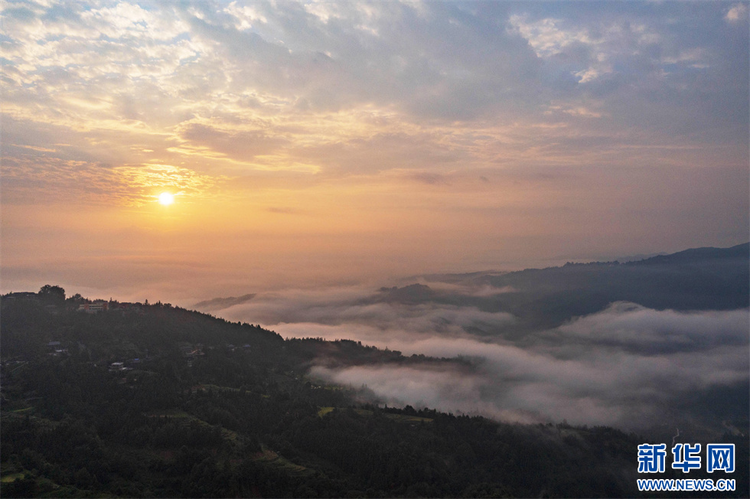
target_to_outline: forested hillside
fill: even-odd
[[[646,438],[607,427],[571,427],[564,422],[542,425],[505,424],[479,417],[441,413],[427,408],[389,408],[373,404],[366,387],[351,388],[324,384],[308,375],[311,365],[342,365],[430,363],[436,369],[446,362],[471,371],[471,361],[409,356],[348,341],[287,340],[259,326],[231,322],[164,304],[99,304],[100,310],[80,296],[66,299],[62,289],[50,285],[37,294],[13,294],[2,297],[2,497],[387,497],[391,496],[454,497],[617,497],[637,496],[637,447]],[[748,496],[748,438],[727,433],[723,440],[737,445],[736,497]],[[670,469],[663,477],[683,476]],[[705,476],[693,471],[690,478]]]

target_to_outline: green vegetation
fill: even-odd
[[[2,477],[1,479],[0,477],[0,482],[6,483],[10,483],[19,480],[23,479],[26,476],[25,473],[14,473],[6,474],[4,473]]]
[[[457,416],[428,409],[390,408],[355,402],[365,394],[347,388],[325,389],[305,377],[310,366],[324,358],[329,365],[376,363],[398,365],[411,362],[452,362],[446,359],[410,358],[348,341],[288,340],[257,326],[230,322],[162,304],[89,314],[77,311],[80,298],[63,300],[60,291],[52,290],[53,299],[5,296],[2,300],[2,423],[1,427],[2,497],[359,497],[636,496],[637,445],[645,439],[610,428],[578,428],[562,424],[532,425],[502,424],[479,417]],[[737,444],[737,497],[748,496],[748,446],[746,437],[734,437],[728,432],[724,439]]]
[[[331,412],[335,410],[335,409],[336,408],[328,406],[330,407],[322,407],[318,412],[318,416],[322,417]]]

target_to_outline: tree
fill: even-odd
[[[80,294],[78,293],[77,293],[72,296],[68,298],[67,299],[68,302],[77,303],[84,303],[89,301]]]
[[[52,301],[65,301],[65,290],[59,286],[55,286],[47,284],[41,287],[38,294],[41,298],[46,299]]]

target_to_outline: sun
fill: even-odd
[[[166,192],[159,194],[158,199],[159,203],[166,206],[172,204],[174,201],[174,195],[170,193]]]

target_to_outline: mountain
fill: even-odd
[[[372,347],[354,340],[288,339],[258,325],[231,321],[165,304],[92,303],[77,295],[66,300],[63,288],[45,285],[39,293],[13,293],[0,297],[0,472],[1,497],[418,497],[637,497],[638,445],[648,441],[670,443],[676,429],[659,418],[648,433],[639,435],[604,426],[572,426],[561,420],[536,424],[503,423],[482,417],[446,413],[415,403],[396,408],[385,406],[368,378],[346,386],[324,381],[315,373],[356,368],[357,372],[390,372],[392,379],[436,373],[464,379],[500,380],[479,386],[483,392],[503,392],[512,387],[524,366],[509,357],[494,364],[471,357],[437,358]],[[610,338],[549,329],[626,301],[617,310],[661,309],[718,311],[748,308],[749,244],[724,249],[702,248],[627,263],[601,262],[515,272],[433,276],[407,286],[382,288],[363,299],[359,296],[333,310],[355,310],[433,314],[438,325],[462,308],[472,311],[509,312],[501,342],[481,344],[505,352],[513,346],[526,361],[561,360],[543,356],[561,339],[568,368],[574,347],[588,357],[602,341],[616,361],[634,348],[644,355],[633,359],[700,358],[716,346],[734,349],[730,333],[662,337],[660,331],[618,331]],[[693,443],[734,443],[736,450],[736,489],[725,497],[750,496],[748,421],[736,411],[747,406],[747,382],[741,379],[729,384],[710,385],[674,399],[660,392],[678,416],[681,441]],[[252,302],[254,294],[203,301],[200,306],[213,310]],[[497,335],[492,322],[458,332],[460,339]],[[721,431],[701,434],[700,420],[708,417],[697,409],[711,411]],[[686,478],[681,472],[669,468],[657,478]],[[703,469],[691,471],[689,478],[718,478]],[[520,346],[534,344],[542,349],[527,357]],[[576,386],[585,395],[585,380],[578,378]],[[495,367],[502,376],[487,377]],[[737,347],[747,348],[744,337]]]
[[[457,416],[428,409],[390,408],[368,403],[368,390],[325,384],[308,374],[314,365],[390,365],[395,367],[418,363],[440,371],[449,363],[468,371],[476,368],[464,359],[436,359],[374,348],[353,341],[285,340],[273,332],[251,324],[231,322],[164,304],[117,307],[115,302],[99,313],[82,313],[73,299],[50,301],[32,293],[7,295],[1,299],[2,341],[2,483],[2,497],[90,497],[94,496],[169,497],[292,496],[296,497],[533,496],[635,496],[637,446],[645,439],[610,428],[573,427],[565,423],[540,425],[503,424],[480,417]],[[747,495],[747,441],[727,434],[724,439],[738,445],[738,496]]]
[[[622,264],[618,262],[569,263],[563,266],[502,273],[487,273],[455,274],[448,276],[427,276],[428,285],[414,284],[398,288],[384,288],[364,302],[436,303],[460,306],[473,306],[485,312],[508,312],[521,320],[516,328],[519,332],[559,326],[575,317],[587,315],[603,310],[612,303],[621,301],[632,302],[655,310],[729,310],[748,307],[750,303],[750,242],[728,248],[699,248]],[[430,287],[431,282],[469,285],[497,290],[496,294],[486,293],[482,296]]]
[[[245,294],[245,295],[238,297],[215,298],[199,302],[192,306],[193,308],[200,311],[209,312],[222,310],[233,306],[245,303],[253,299],[257,294]]]
[[[750,259],[750,243],[744,243],[728,248],[721,248],[707,247],[690,249],[672,254],[664,255],[659,255],[632,263],[639,265],[666,264],[673,263],[685,263],[702,264],[712,261],[722,261],[738,259],[743,260],[746,262]]]
[[[516,335],[559,326],[575,318],[602,311],[614,302],[630,302],[655,310],[699,311],[704,310],[732,310],[750,307],[750,242],[727,248],[698,248],[624,263],[616,262],[569,263],[564,266],[508,272],[476,272],[464,274],[438,274],[422,276],[421,281],[402,286],[384,287],[367,297],[359,299],[355,305],[392,304],[414,305],[429,304],[475,308],[489,313],[508,312],[518,319],[515,328]],[[216,298],[196,303],[196,308],[210,313],[251,301],[257,295],[249,294],[240,297]],[[287,322],[289,318],[279,317],[278,322]]]

